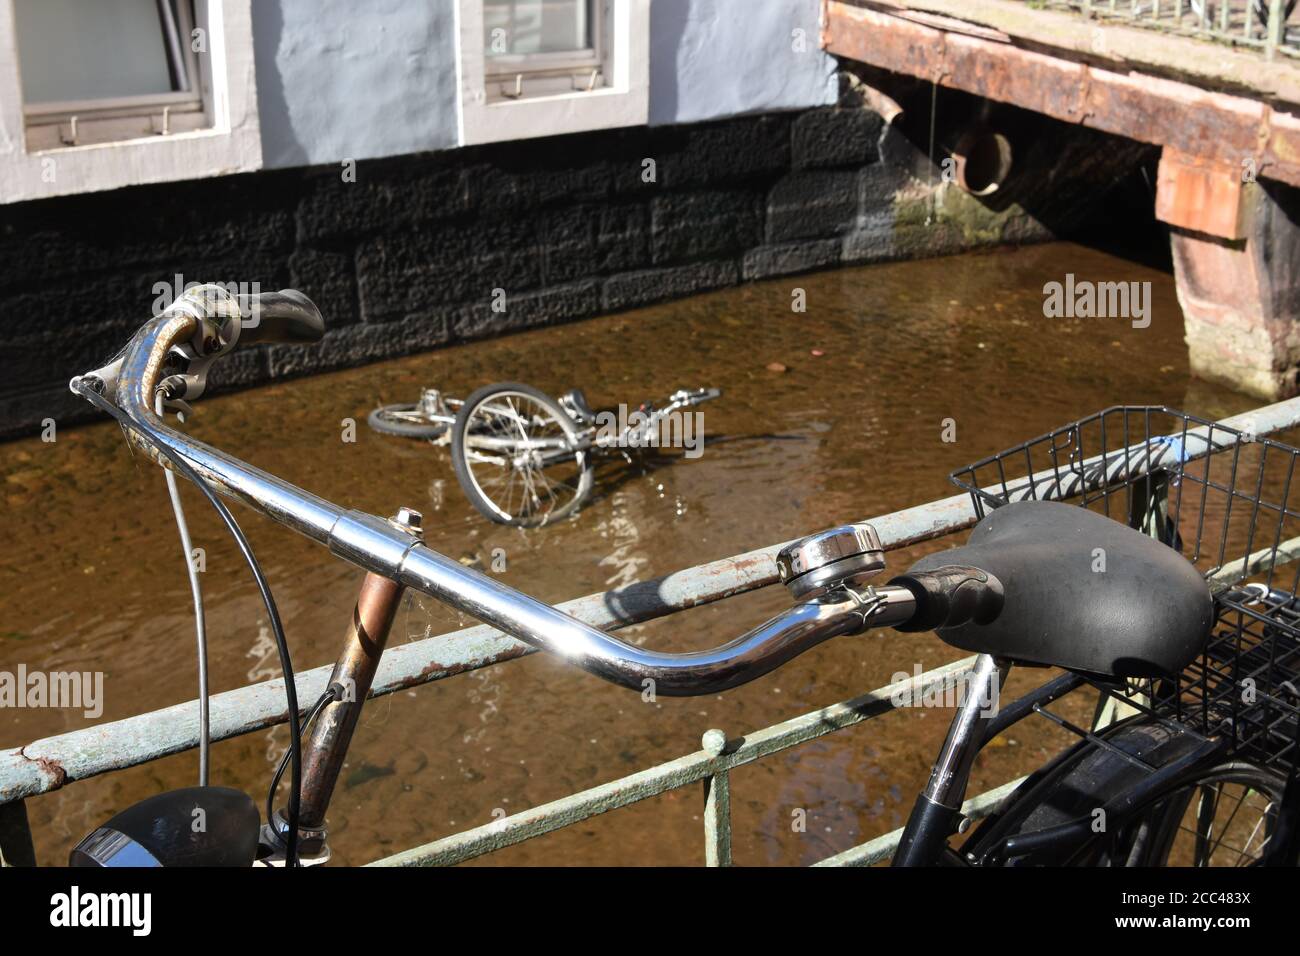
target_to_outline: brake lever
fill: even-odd
[[[201,397],[206,390],[208,372],[216,361],[236,348],[239,325],[237,316],[221,315],[212,310],[196,316],[196,328],[191,340],[174,346],[170,353],[182,363],[183,368],[159,381],[158,389],[164,394],[164,407],[176,411],[181,421],[194,412],[188,402]],[[191,306],[191,315],[198,311]]]

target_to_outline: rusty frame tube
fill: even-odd
[[[405,586],[369,572],[364,578],[345,638],[344,647],[330,674],[329,685],[340,684],[344,689],[344,697],[325,706],[315,721],[308,744],[304,749],[304,761],[299,819],[300,827],[311,830],[324,828],[327,810],[353,735],[379,665]]]

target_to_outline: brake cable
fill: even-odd
[[[194,607],[199,688],[199,786],[206,787],[209,783],[210,730],[208,664],[206,626],[201,584],[194,560],[194,553],[183,506],[175,477],[169,469],[163,470],[185,559]],[[164,396],[160,391],[156,398],[155,411],[161,418],[164,413]]]
[[[100,394],[81,377],[70,382],[72,390],[118,421],[120,425],[139,433],[186,478],[198,487],[221,518],[234,538],[256,582],[269,618],[279,657],[284,684],[290,730],[291,786],[289,797],[285,841],[285,860],[288,867],[300,866],[297,853],[301,787],[301,729],[292,664],[280,617],[269,585],[247,539],[230,511],[189,463],[164,444],[154,441],[148,429],[128,413]]]
[[[302,735],[310,728],[326,705],[343,699],[345,692],[343,687],[336,683],[331,683],[318,699],[302,723]],[[272,778],[267,795],[266,804],[267,817],[269,821],[274,821],[274,798],[289,760],[291,751],[286,750]]]

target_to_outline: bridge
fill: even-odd
[[[1300,352],[1300,108],[1300,25],[1288,24],[1290,0],[839,0],[826,0],[821,44],[830,52],[888,75],[908,77],[1159,147],[1155,213],[1170,229],[1173,263],[1193,372],[1269,399],[1297,394]],[[954,154],[963,175],[980,165],[975,189],[964,175],[958,182],[978,195],[992,191],[1010,163],[1009,144],[991,127]],[[891,115],[888,89],[869,90]]]

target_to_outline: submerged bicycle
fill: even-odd
[[[368,425],[382,433],[450,445],[454,472],[467,498],[480,513],[496,523],[525,527],[539,527],[573,514],[590,498],[597,454],[620,453],[630,462],[629,452],[675,443],[698,449],[704,434],[680,411],[722,396],[717,388],[679,389],[662,402],[644,402],[627,415],[593,411],[581,389],[574,388],[555,399],[528,384],[498,382],[478,389],[463,401],[425,388],[418,402],[380,406],[369,413]]]
[[[824,641],[888,627],[904,632],[933,631],[953,646],[976,652],[967,687],[925,789],[916,802],[893,860],[896,865],[1294,865],[1300,855],[1298,761],[1300,725],[1300,572],[1284,577],[1281,568],[1300,554],[1300,510],[1289,501],[1300,450],[1165,408],[1120,407],[1083,419],[954,473],[979,519],[966,544],[927,557],[883,584],[872,583],[886,565],[881,538],[869,524],[848,525],[796,541],[779,552],[776,574],[794,598],[790,609],[715,649],[674,655],[627,643],[432,550],[421,541],[418,516],[404,509],[391,520],[334,505],[166,425],[161,414],[202,393],[210,364],[253,341],[310,341],[324,333],[320,315],[306,298],[292,292],[237,298],[210,286],[190,291],[170,311],[142,326],[117,362],[73,380],[72,390],[122,422],[131,445],[199,486],[236,536],[260,589],[282,655],[291,737],[288,806],[268,809],[265,825],[252,800],[239,791],[205,785],[155,796],[117,815],[77,845],[71,860],[86,865],[307,864],[328,860],[326,813],[403,588],[418,590],[607,681],[641,691],[647,679],[671,696],[714,695],[760,677]],[[299,707],[275,600],[245,539],[218,495],[238,500],[368,572],[329,688],[312,707]],[[1078,735],[1078,741],[1016,788],[992,816],[973,829],[962,811],[972,764],[988,740],[1035,713]],[[1083,687],[1095,688],[1100,706],[1091,727],[1081,727],[1049,710],[1053,702]],[[998,702],[1007,673],[1019,666],[1059,668],[1062,672],[1017,701]],[[205,832],[189,826],[196,805],[208,811]],[[242,321],[253,308],[261,314],[255,328]]]

